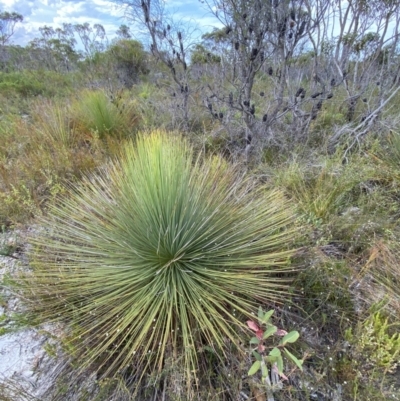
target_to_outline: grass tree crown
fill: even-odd
[[[288,202],[279,191],[268,191],[220,157],[198,158],[185,140],[160,132],[153,132],[126,146],[120,159],[111,163],[96,175],[86,178],[82,184],[70,188],[70,193],[61,204],[53,206],[42,222],[44,229],[32,239],[33,246],[31,255],[33,274],[27,280],[35,314],[43,321],[68,321],[73,328],[72,341],[83,366],[95,366],[104,375],[108,376],[127,371],[139,380],[146,371],[162,370],[167,358],[181,358],[188,378],[198,365],[197,347],[207,344],[223,349],[227,339],[237,341],[237,327],[245,321],[238,315],[248,315],[260,302],[281,297],[286,285],[284,272],[294,270],[288,261],[293,252],[291,245],[295,236],[294,217]]]

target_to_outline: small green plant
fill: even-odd
[[[279,379],[288,380],[284,372],[284,363],[282,353],[288,357],[300,370],[303,370],[302,365],[303,361],[294,356],[286,347],[289,344],[296,342],[299,337],[299,332],[294,330],[289,333],[272,324],[270,320],[274,312],[274,309],[264,313],[263,309],[260,307],[258,311],[258,324],[251,320],[247,321],[248,326],[256,335],[250,339],[250,344],[257,347],[251,352],[256,359],[248,373],[249,377],[261,370],[262,380],[265,384],[269,401],[273,401],[273,392],[282,388],[282,383]],[[274,346],[269,347],[265,345],[265,341],[272,338],[273,335],[282,337],[279,342]]]
[[[24,182],[14,185],[12,184],[9,191],[0,192],[0,223],[8,222],[16,216],[18,216],[22,220],[26,220],[40,213],[40,211],[33,197],[32,192]]]
[[[8,322],[7,315],[3,314],[1,315],[0,316],[0,336],[5,334],[8,333],[6,326]]]
[[[6,229],[5,225],[2,225],[0,229],[0,256],[6,256],[11,257],[16,250],[17,248],[17,242],[15,236],[14,236],[8,231]]]
[[[400,347],[400,332],[393,330],[393,325],[390,324],[388,317],[385,317],[379,310],[370,315],[367,319],[358,326],[354,334],[350,327],[345,333],[345,338],[349,343],[353,345],[353,353],[356,358],[362,357],[362,365],[364,370],[369,370],[377,368],[383,368],[386,373],[393,373],[397,368],[399,363]]]
[[[389,315],[385,314],[385,305],[383,301],[373,305],[369,311],[369,317],[344,331],[344,346],[345,352],[338,368],[342,379],[346,380],[350,385],[348,389],[352,395],[352,399],[357,400],[367,399],[380,400],[398,399],[398,386],[395,380],[395,374],[399,366],[400,346],[400,336],[398,323],[390,320]]]

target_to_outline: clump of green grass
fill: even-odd
[[[27,391],[21,387],[20,383],[18,383],[14,380],[8,380],[8,381],[0,383],[0,396],[2,401],[12,401],[16,400],[25,401],[38,401],[38,398],[34,396]]]
[[[77,131],[69,118],[68,107],[57,102],[41,101],[31,106],[32,112],[31,119],[10,116],[0,128],[0,224],[25,223],[34,216],[40,215],[50,199],[55,199],[63,190],[60,184],[68,179],[73,181],[80,177],[83,172],[92,170],[102,163],[106,154],[104,150],[105,146],[95,137],[88,138],[82,133]]]
[[[79,138],[72,120],[69,104],[67,102],[43,100],[45,101],[33,105],[32,115],[34,127],[43,134],[44,140],[56,148],[70,148],[77,144]]]
[[[382,309],[393,318],[397,318],[400,312],[400,295],[398,290],[399,286],[400,268],[400,254],[397,248],[398,239],[397,241],[398,231],[391,234],[392,239],[376,239],[366,253],[366,258],[364,262],[360,267],[358,273],[355,277],[355,281],[360,287],[360,296],[367,306],[378,304],[383,304]]]
[[[324,159],[318,164],[312,166],[295,161],[277,171],[277,175],[274,181],[277,185],[285,189],[286,192],[297,204],[301,213],[306,216],[311,221],[325,221],[352,205],[351,191],[363,180],[363,171],[358,171],[352,168],[354,166],[344,166],[334,161]]]
[[[199,349],[205,344],[224,353],[228,340],[237,343],[244,320],[262,301],[282,299],[287,290],[288,274],[296,269],[288,263],[297,229],[293,225],[294,217],[290,203],[279,191],[268,191],[218,156],[206,160],[196,159],[187,141],[156,132],[126,146],[120,161],[115,161],[94,176],[85,179],[82,185],[73,186],[68,197],[62,203],[52,206],[48,217],[39,220],[43,230],[30,240],[34,247],[31,256],[33,275],[25,278],[24,284],[34,316],[40,321],[67,321],[73,329],[69,342],[82,367],[95,369],[100,377],[116,378],[120,373],[129,376],[131,384],[138,385],[147,374],[161,374],[168,360],[179,362],[188,391],[192,388],[201,365]]]
[[[385,178],[390,182],[394,183],[397,188],[399,186],[400,178],[400,133],[392,132],[391,134],[387,135],[383,138],[381,147],[374,151],[373,155],[378,164],[378,168],[385,174]]]
[[[132,103],[119,104],[111,101],[109,97],[102,91],[92,91],[86,90],[80,96],[72,108],[73,112],[73,118],[76,122],[78,129],[84,132],[97,135],[102,139],[108,137],[123,138],[132,134],[136,131],[138,126],[139,116],[134,108]]]

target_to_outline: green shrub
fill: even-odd
[[[344,338],[348,346],[344,357],[341,363],[342,367],[348,365],[347,369],[351,376],[350,388],[354,399],[369,399],[373,400],[394,399],[399,394],[394,373],[398,369],[400,350],[400,335],[398,331],[397,315],[394,325],[383,312],[375,309],[380,308],[382,304],[374,304],[368,312],[369,316],[364,321],[360,321],[354,328],[347,329],[344,334]]]
[[[390,323],[388,318],[384,316],[378,311],[371,314],[364,322],[360,323],[354,334],[351,329],[346,330],[345,338],[357,349],[353,349],[353,353],[359,353],[358,358],[362,355],[363,363],[363,369],[373,369],[381,367],[387,372],[393,373],[397,368],[399,362],[400,348],[400,334]]]
[[[115,63],[117,70],[125,72],[126,75],[131,78],[133,84],[140,74],[148,74],[148,64],[147,55],[143,48],[142,44],[136,40],[120,39],[112,44],[106,52],[106,54],[112,58],[113,63]]]
[[[74,329],[70,341],[83,368],[90,366],[97,370],[99,377],[115,377],[120,372],[130,376],[131,383],[137,384],[148,373],[158,374],[170,360],[184,367],[186,385],[191,386],[198,370],[199,348],[206,344],[215,349],[225,350],[228,339],[236,343],[240,335],[238,327],[243,325],[243,314],[248,316],[260,302],[279,299],[284,295],[289,277],[283,272],[294,271],[288,260],[293,253],[291,246],[297,229],[288,227],[294,220],[290,204],[279,191],[266,191],[219,157],[202,160],[194,158],[192,151],[184,140],[156,132],[127,146],[120,161],[116,161],[93,177],[85,179],[82,185],[73,187],[72,194],[58,205],[52,207],[50,215],[39,222],[43,229],[31,241],[34,246],[30,256],[35,275],[25,278],[26,296],[32,300],[31,307],[39,321],[57,320],[68,321]]]
[[[33,78],[33,74],[18,72],[8,73],[0,72],[0,91],[9,93],[14,92],[24,96],[33,96],[42,94],[45,90],[45,84],[37,79],[37,77]]]
[[[22,96],[26,97],[42,95],[43,96],[53,96],[62,94],[65,91],[72,87],[73,77],[72,75],[57,73],[53,71],[43,70],[23,70],[8,73],[0,72],[0,93],[5,93],[9,95],[16,93]]]

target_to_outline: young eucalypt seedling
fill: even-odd
[[[249,377],[261,370],[262,380],[266,387],[268,401],[274,401],[273,392],[282,389],[282,380],[289,380],[283,372],[284,367],[282,353],[283,353],[302,371],[302,367],[303,361],[296,358],[286,347],[287,344],[296,342],[299,337],[299,331],[294,331],[288,332],[277,327],[269,321],[275,311],[273,310],[266,312],[260,307],[258,313],[258,324],[251,320],[247,321],[248,326],[256,335],[250,339],[250,344],[256,346],[252,353],[256,360],[251,367],[248,373]],[[274,335],[281,337],[279,343],[271,349],[265,345],[265,341]]]

